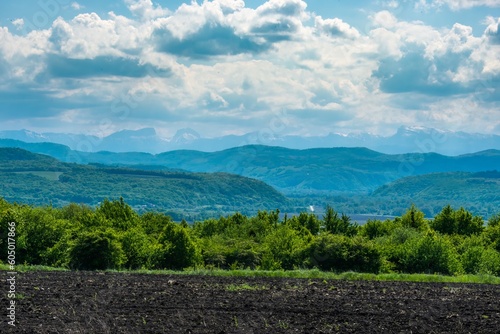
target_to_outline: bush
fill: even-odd
[[[102,230],[101,229],[90,231],[84,231],[76,239],[69,253],[69,266],[71,269],[84,270],[95,270],[116,269],[120,268],[127,261],[121,245],[115,232],[110,229]]]
[[[475,274],[479,273],[481,265],[482,259],[483,254],[485,249],[481,246],[472,246],[474,247],[467,248],[461,256],[461,264],[463,269],[466,274]]]
[[[488,248],[482,253],[481,262],[479,266],[479,273],[485,274],[489,274],[497,276],[500,276],[500,253],[494,249]]]
[[[413,204],[401,218],[402,225],[405,227],[413,228],[421,231],[425,231],[428,227],[427,222],[426,222],[424,213],[416,208]]]
[[[373,220],[369,219],[365,224],[361,226],[359,231],[360,235],[365,237],[371,240],[380,237],[391,234],[391,233],[398,225],[391,220],[387,220],[383,222],[379,220]]]
[[[124,267],[131,269],[149,268],[151,260],[156,248],[155,247],[156,242],[141,229],[136,227],[124,232],[121,238],[122,247],[127,260],[124,264]]]
[[[448,205],[437,215],[431,224],[432,229],[441,233],[450,235],[453,234],[470,235],[482,233],[483,228],[483,221],[481,217],[477,216],[472,216],[472,214],[463,208],[455,211]]]
[[[358,237],[350,238],[343,235],[333,235],[329,233],[325,233],[315,238],[308,250],[310,265],[317,267],[323,270],[334,270],[339,272],[348,271],[352,271],[376,273],[381,271],[383,260],[381,253],[374,243],[362,237]]]
[[[429,273],[454,274],[461,271],[460,264],[456,251],[451,243],[446,237],[440,236],[433,232],[429,232],[422,238],[410,238],[402,245],[399,262],[399,270],[409,273]]]
[[[282,224],[274,231],[267,236],[264,241],[264,253],[262,257],[262,268],[268,270],[281,269],[290,270],[303,265],[305,258],[305,250],[311,237],[310,232],[303,228],[302,233],[307,233],[308,235],[304,236],[298,231],[297,231],[288,225]]]
[[[168,223],[164,228],[158,239],[159,246],[155,251],[152,262],[153,266],[158,269],[173,269],[178,270],[195,266],[201,263],[201,257],[200,252],[195,242],[194,242],[186,229],[173,223]]]

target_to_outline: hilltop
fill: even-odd
[[[252,212],[258,209],[275,209],[279,207],[287,207],[288,201],[284,196],[268,185],[260,181],[226,173],[197,173],[177,171],[148,171],[136,169],[65,163],[44,155],[32,153],[18,148],[0,148],[0,182],[2,189],[0,196],[11,202],[16,201],[30,204],[62,206],[72,202],[95,205],[107,198],[114,199],[122,197],[138,210],[144,209],[168,212],[174,215],[184,212],[195,216],[202,211],[216,215],[235,211]]]

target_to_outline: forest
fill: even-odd
[[[41,265],[79,270],[100,270],[169,269],[180,270],[188,268],[287,270],[315,268],[325,271],[343,272],[350,271],[372,273],[437,273],[445,275],[474,274],[487,274],[500,276],[500,213],[492,216],[485,222],[482,217],[473,215],[465,209],[446,206],[434,217],[428,218],[413,204],[401,217],[383,221],[371,220],[361,226],[329,205],[322,216],[304,212],[289,217],[278,210],[260,211],[255,215],[247,216],[240,213],[188,223],[184,220],[178,223],[163,213],[151,212],[138,213],[121,198],[117,200],[105,200],[96,208],[72,203],[61,208],[10,203],[0,198],[0,261],[7,263],[7,234],[11,225],[15,222],[16,264]]]

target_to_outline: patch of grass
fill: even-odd
[[[14,271],[17,272],[41,271],[69,271],[69,269],[58,267],[54,267],[38,265],[16,265]],[[0,264],[0,271],[12,271],[9,265],[7,264]]]
[[[278,327],[282,329],[287,329],[289,328],[289,324],[286,321],[280,320],[278,322]]]
[[[471,275],[462,275],[452,276],[433,274],[411,274],[391,273],[377,274],[350,272],[341,273],[325,272],[318,269],[300,270],[289,270],[291,271],[279,270],[274,271],[268,270],[262,270],[240,269],[233,270],[213,269],[194,269],[190,268],[182,271],[166,270],[106,270],[106,272],[111,272],[129,274],[139,273],[144,274],[169,275],[185,275],[208,276],[231,277],[259,277],[282,278],[321,279],[322,280],[346,280],[355,281],[359,280],[370,281],[398,281],[417,282],[462,283],[493,284],[500,284],[500,277],[485,274]],[[16,267],[16,271],[22,272],[27,271],[69,271],[68,269],[43,266],[28,266],[20,265]],[[8,265],[0,264],[0,270],[10,270]]]
[[[229,291],[242,291],[249,290],[254,291],[263,290],[267,290],[270,288],[264,285],[257,285],[253,286],[246,283],[242,283],[244,284],[230,284],[225,287],[226,290]]]

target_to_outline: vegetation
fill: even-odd
[[[472,173],[460,172],[434,173],[423,175],[405,177],[383,186],[374,191],[371,197],[373,202],[384,203],[384,206],[389,207],[393,210],[401,206],[401,202],[405,205],[409,199],[428,215],[435,215],[445,206],[449,204],[456,206],[467,204],[467,209],[479,215],[488,216],[495,213],[500,205],[500,172],[495,171]]]
[[[246,216],[239,213],[200,221],[190,225],[185,222],[174,223],[170,217],[160,213],[137,213],[122,199],[111,201],[105,200],[96,208],[74,204],[59,208],[12,204],[0,198],[0,260],[6,264],[8,222],[16,222],[16,262],[28,265],[76,269],[88,269],[179,270],[183,269],[212,271],[216,270],[254,270],[261,273],[286,271],[297,272],[313,269],[329,272],[354,272],[395,275],[417,273],[451,275],[487,275],[500,276],[500,214],[492,217],[486,226],[480,217],[472,215],[462,208],[455,210],[447,205],[434,219],[426,220],[422,212],[412,205],[402,217],[384,221],[370,221],[361,227],[329,206],[322,217],[306,213],[281,219],[278,211],[261,211],[255,216]]]
[[[0,183],[2,187],[1,196],[10,202],[18,202],[36,205],[45,205],[50,204],[56,207],[61,207],[73,202],[94,206],[100,203],[106,198],[116,198],[123,197],[137,211],[142,212],[152,210],[166,212],[177,220],[199,218],[203,216],[216,216],[227,212],[242,211],[250,214],[255,207],[266,209],[278,207],[288,207],[288,200],[281,194],[263,182],[227,173],[216,173],[212,174],[175,171],[152,171],[91,165],[83,165],[63,163],[47,156],[36,154],[18,148],[0,148]]]
[[[108,165],[128,166],[135,169],[154,168],[161,170],[165,168],[207,173],[222,172],[230,173],[261,180],[287,195],[298,195],[315,194],[324,196],[342,193],[358,194],[371,192],[388,183],[409,176],[416,176],[433,173],[453,172],[458,171],[474,173],[497,169],[500,164],[500,151],[492,150],[455,157],[444,156],[433,153],[415,153],[395,155],[387,155],[364,148],[324,148],[300,150],[256,145],[248,145],[211,153],[187,150],[171,151],[155,155],[135,152],[125,153],[99,152],[91,153],[72,151],[66,146],[46,143],[33,144],[0,139],[0,146],[11,146],[20,147],[30,151],[49,155],[65,162],[80,163],[98,163]],[[491,179],[491,175],[475,175],[483,179],[487,177]]]

